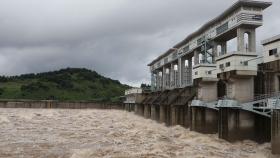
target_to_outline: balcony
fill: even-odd
[[[236,74],[239,75],[256,75],[257,73],[257,54],[252,52],[231,52],[233,53],[228,53],[223,55],[216,58],[216,63],[218,67],[217,70],[217,74],[225,72],[236,71]]]
[[[193,68],[192,75],[193,77],[191,78],[196,79],[200,79],[198,78],[207,79],[217,79],[217,75],[216,71],[217,69],[216,64],[197,64],[199,65],[194,65]]]

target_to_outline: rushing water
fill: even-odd
[[[198,157],[227,157],[231,158],[248,157],[254,158],[269,157],[277,157],[271,155],[270,144],[268,143],[260,145],[250,141],[237,142],[233,144],[217,138],[217,135],[205,135],[194,132],[179,126],[171,127],[167,127],[154,121],[137,116],[135,114],[117,110],[75,110],[53,109],[0,109],[0,158],[58,158],[79,158],[112,157],[116,158],[159,157],[173,158]]]

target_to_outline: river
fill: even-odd
[[[250,141],[245,141],[232,143],[219,139],[217,135],[206,135],[197,133],[184,128],[180,126],[167,127],[152,120],[141,117],[129,112],[118,110],[106,110],[84,109],[80,110],[54,109],[0,109],[0,158],[94,158],[98,157],[107,158],[155,158],[160,157],[165,158],[180,158],[191,157],[201,158],[205,157],[210,158],[223,157],[234,158],[247,157],[251,158],[276,157],[271,155],[270,143],[260,144]]]

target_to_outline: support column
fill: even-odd
[[[139,107],[137,108],[138,110],[137,114],[141,116],[144,116],[144,106],[145,105],[141,104],[136,105]]]
[[[256,52],[256,33],[255,29],[251,29],[253,30],[250,30],[249,35],[249,51],[252,52]]]
[[[125,111],[128,111],[128,104],[126,102],[125,107]]]
[[[138,112],[138,104],[135,103],[134,106],[134,113],[137,114]]]
[[[135,103],[131,104],[131,111],[134,112],[135,112]]]
[[[198,100],[209,102],[218,100],[217,99],[217,81],[207,82],[201,81],[200,83],[199,81],[198,88],[197,96]]]
[[[245,111],[241,109],[236,109],[225,107],[221,107],[219,110],[219,138],[225,139],[226,140],[232,142],[243,140],[247,140],[247,139],[262,143],[270,141],[270,126],[269,121],[271,120],[267,117],[262,116],[251,112]]]
[[[174,71],[174,65],[175,64],[171,63],[170,74],[170,87],[173,88],[174,88],[175,84],[175,81],[174,74],[175,76]]]
[[[245,34],[244,29],[240,28],[237,28],[237,51],[245,52],[246,51],[244,45],[244,32]]]
[[[158,82],[159,86],[159,90],[162,90],[162,76],[163,78],[161,71],[158,71],[159,84]],[[161,75],[160,76],[160,74],[161,74]]]
[[[178,60],[178,67],[177,65],[178,71],[178,79],[179,77],[178,81],[179,85],[177,86],[180,87],[182,86],[182,59],[181,56]]]
[[[194,52],[194,65],[200,64],[199,63],[199,53],[196,49]]]
[[[160,117],[160,107],[161,106],[157,105],[155,107],[155,120],[158,121],[159,121]]]
[[[177,119],[178,115],[177,117],[178,113],[177,115],[177,108],[173,106],[172,108],[171,106],[171,126],[174,126],[178,124]]]
[[[183,116],[184,121],[184,125],[183,126],[187,128],[189,128],[191,125],[192,116],[191,115],[191,109],[190,105],[191,107],[191,102],[187,102],[189,103],[185,106],[184,107],[184,118]]]
[[[151,118],[152,120],[156,120],[156,112],[155,105],[151,105]]]
[[[202,133],[209,134],[214,134],[218,132],[218,110],[211,109],[204,107],[192,107],[191,110],[192,108],[191,130]]]
[[[159,117],[161,118],[159,118],[160,120],[159,119],[160,123],[164,123],[166,120],[165,111],[165,107],[166,106],[162,105],[160,107],[160,113]]]
[[[171,77],[170,72],[171,74],[171,69],[170,68],[165,68],[166,71],[168,69],[168,73],[166,73],[165,79],[166,81],[165,86],[166,84],[166,89],[169,89],[170,87],[170,81]]]
[[[226,89],[227,95],[227,97],[231,99],[236,100],[240,102],[245,102],[252,101],[254,98],[254,76],[250,76],[252,77],[243,78],[233,77],[229,78],[228,82],[226,83],[227,91]]]
[[[221,54],[223,55],[227,53],[227,43],[226,42],[222,42],[221,45]]]
[[[191,125],[191,131],[201,132],[202,133],[204,132],[203,127],[205,127],[205,121],[204,123],[205,118],[203,117],[205,117],[205,113],[204,111],[205,109],[201,107],[193,107],[191,108],[192,112]]]
[[[275,154],[280,154],[280,109],[274,109],[272,115],[271,123],[272,129],[271,143],[272,153]]]
[[[156,85],[155,76],[154,72],[151,71],[151,89],[152,91],[155,90]]]
[[[185,58],[182,58],[181,61],[181,72],[180,70],[181,74],[181,87],[184,87],[186,84],[186,70],[185,63],[186,65],[185,61],[186,63]]]
[[[219,55],[218,52],[218,43],[213,41],[212,46],[213,44],[213,63],[217,62],[215,61],[217,60],[215,60],[218,55]]]
[[[256,52],[256,36],[255,29],[238,28],[237,29],[237,50],[243,52],[249,51],[250,52]],[[245,43],[245,41],[244,36],[246,32],[248,35],[248,50],[246,50]]]
[[[146,118],[150,118],[151,112],[151,110],[150,105],[146,104],[145,106],[144,104],[144,117]]]
[[[163,83],[162,82],[163,86],[163,90],[167,89],[166,88],[166,68],[167,67],[163,66],[163,68],[162,72],[163,70],[162,75],[162,81]]]
[[[193,68],[192,63],[192,58],[189,58],[188,61],[187,76],[187,85],[189,85],[193,83],[192,78],[192,66]]]

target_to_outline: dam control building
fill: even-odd
[[[143,94],[143,99],[133,105],[135,113],[142,115],[147,118],[151,118],[167,125],[174,125],[179,124],[201,133],[218,133],[219,137],[231,141],[250,139],[259,142],[266,142],[271,141],[272,149],[273,153],[280,154],[280,40],[280,35],[262,41],[263,50],[262,53],[257,53],[256,44],[256,29],[262,26],[264,18],[263,13],[273,3],[269,2],[245,0],[239,0],[218,16],[204,25],[148,64],[151,74],[151,82],[152,92],[148,94]],[[235,40],[235,50],[231,52],[228,48],[228,42]]]

